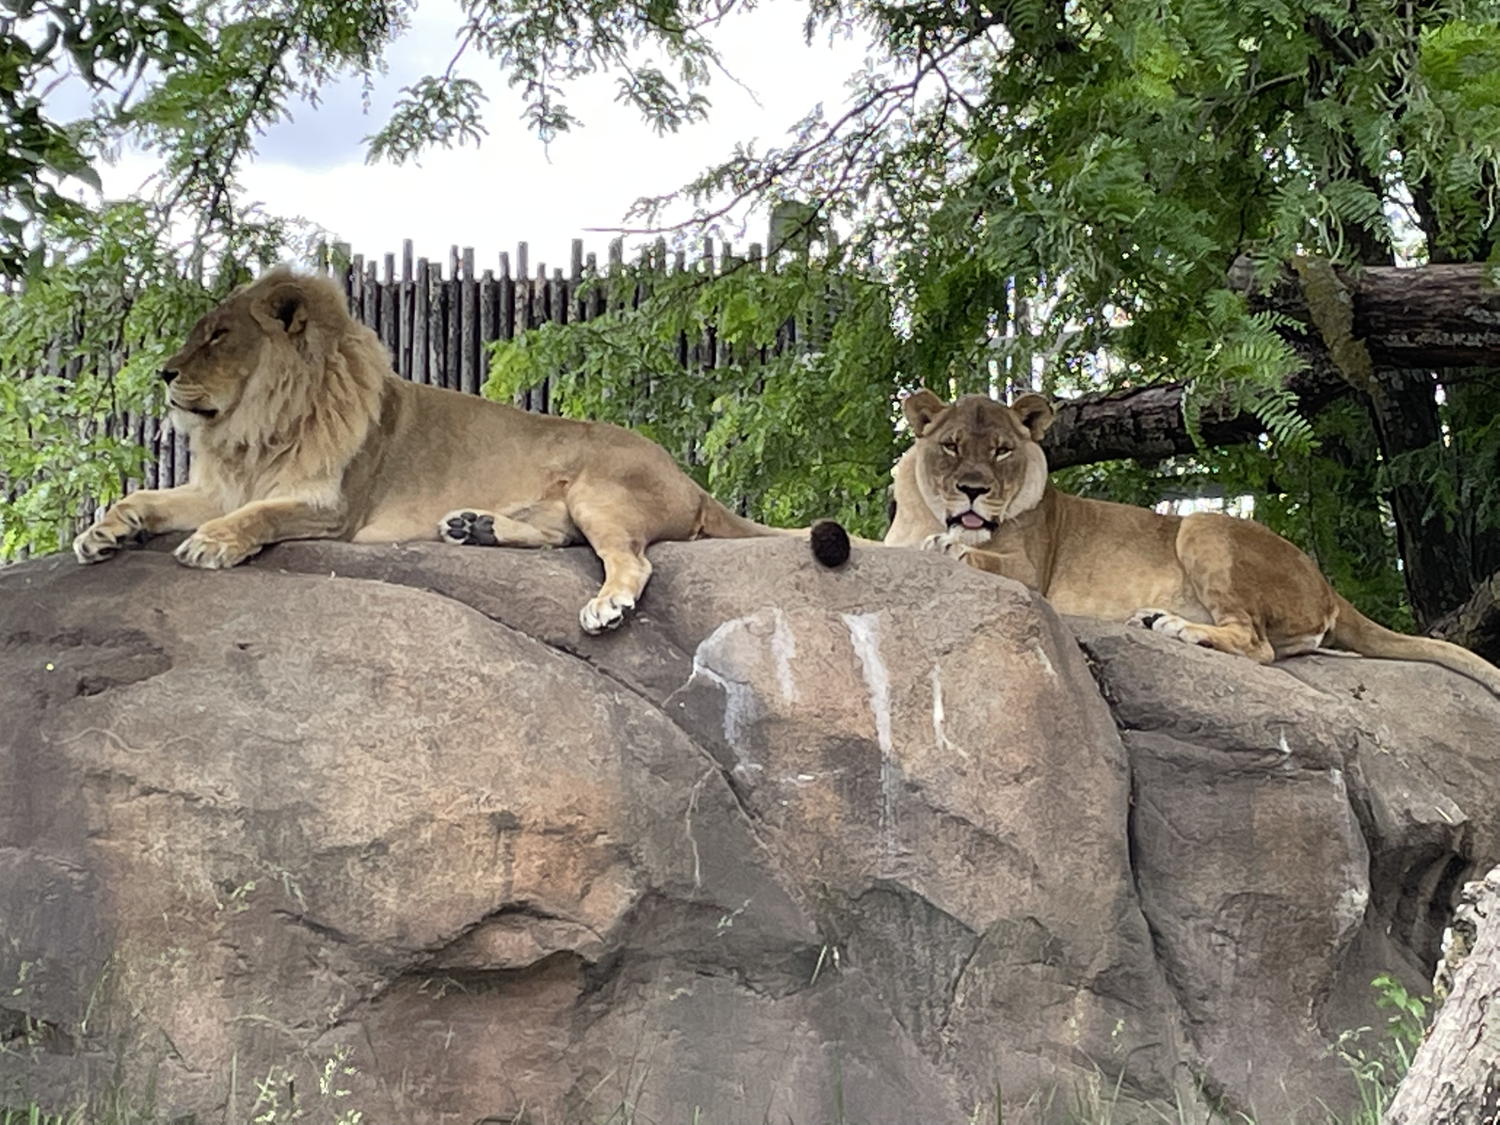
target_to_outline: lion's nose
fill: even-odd
[[[991,490],[986,486],[981,486],[958,484],[958,489],[968,497],[971,503]]]
[[[159,375],[166,384],[170,385],[178,375],[178,371],[168,368],[164,368],[159,371]]]

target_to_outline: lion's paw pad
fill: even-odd
[[[585,633],[596,634],[618,627],[624,620],[627,612],[635,607],[635,599],[627,595],[612,595],[607,597],[600,595],[586,604],[580,612],[580,624]]]
[[[497,546],[499,541],[494,532],[494,516],[488,513],[476,512],[471,509],[451,512],[440,521],[439,532],[442,539],[450,544],[461,545]]]

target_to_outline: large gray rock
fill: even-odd
[[[153,549],[87,569],[54,557],[0,571],[0,1104],[31,1096],[61,1107],[122,1084],[170,1114],[245,1120],[259,1095],[321,1115],[357,1107],[369,1122],[600,1121],[623,1106],[643,1120],[964,1121],[1002,1092],[1007,1121],[1054,1121],[1092,1099],[1118,1102],[1113,1121],[1202,1114],[1199,1090],[1229,1106],[1283,1114],[1352,1096],[1327,1048],[1339,1029],[1374,1020],[1367,980],[1382,968],[1421,982],[1454,884],[1474,862],[1497,859],[1497,702],[1449,672],[1369,661],[1308,659],[1268,670],[1144,633],[1072,621],[1080,639],[1022,588],[918,552],[862,549],[842,572],[819,570],[793,540],[660,545],[641,612],[616,635],[583,637],[575,613],[599,579],[590,553],[294,543],[228,573],[188,571]]]

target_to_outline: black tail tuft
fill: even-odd
[[[821,520],[812,525],[810,532],[810,542],[813,554],[819,563],[826,567],[833,568],[841,566],[849,559],[851,550],[850,540],[847,532],[838,522],[831,520]]]

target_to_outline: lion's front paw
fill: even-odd
[[[927,536],[921,543],[920,548],[925,551],[940,552],[958,561],[964,561],[969,555],[971,548],[959,540],[951,530]]]
[[[101,519],[74,538],[73,545],[75,555],[80,563],[88,564],[104,561],[124,547],[140,542],[146,533],[111,511]]]
[[[177,547],[174,553],[177,560],[184,565],[206,569],[220,569],[235,566],[258,551],[261,545],[247,542],[231,527],[217,526],[212,522],[202,526]]]
[[[605,595],[601,593],[585,605],[580,612],[580,624],[585,633],[596,634],[618,627],[624,620],[627,612],[635,607],[635,599],[626,594]]]
[[[120,549],[122,539],[100,524],[95,524],[76,536],[73,542],[74,553],[80,563],[87,564],[104,561]]]

